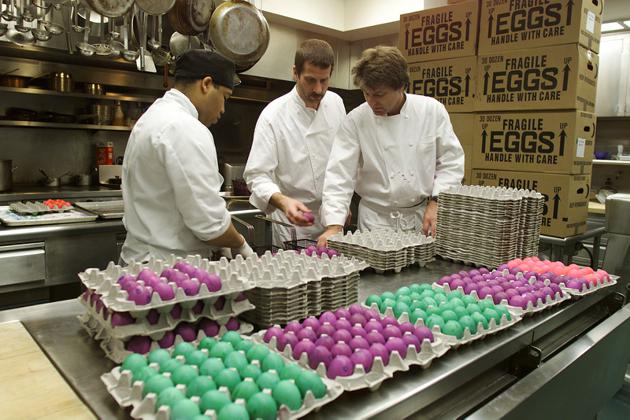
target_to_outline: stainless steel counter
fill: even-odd
[[[29,200],[62,199],[99,199],[116,198],[120,199],[122,196],[122,190],[103,186],[77,186],[65,185],[55,188],[41,186],[23,185],[15,185],[11,191],[3,192],[0,193],[0,204],[6,204],[14,201]]]
[[[407,372],[398,372],[375,392],[359,391],[345,394],[310,417],[323,419],[338,418],[403,418],[424,409],[431,410],[438,401],[448,397],[449,393],[470,383],[480,376],[488,378],[495,374],[493,369],[556,329],[569,329],[564,324],[609,299],[612,291],[603,290],[582,299],[564,303],[560,307],[526,319],[513,327],[496,335],[456,350],[452,350],[426,370],[414,368]],[[76,318],[82,311],[82,307],[76,300],[72,300],[0,312],[0,322],[20,320],[77,393],[99,418],[127,418],[127,413],[120,409],[106,391],[99,378],[101,374],[111,369],[115,365],[105,358],[100,348],[81,328]],[[459,271],[463,266],[443,261],[436,261],[424,269],[412,268],[395,275],[379,275],[369,271],[360,277],[360,296],[362,300],[370,294],[382,292],[415,282],[429,284],[443,275]],[[614,321],[616,336],[630,340],[630,307],[625,307],[591,330],[595,334],[601,334],[607,327],[606,323]],[[495,384],[511,375],[498,375]],[[629,347],[627,343],[619,342],[625,352]],[[583,337],[587,342],[594,337]],[[549,354],[550,360],[556,360]],[[500,412],[492,411],[493,415]]]

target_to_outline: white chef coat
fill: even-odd
[[[231,221],[224,199],[218,195],[223,179],[218,170],[217,156],[212,134],[198,119],[198,112],[189,99],[177,89],[171,89],[153,104],[136,123],[131,133],[125,153],[122,176],[122,188],[125,211],[123,221],[128,234],[121,252],[121,259],[128,263],[132,261],[145,261],[150,257],[165,258],[172,253],[181,256],[192,254],[210,255],[211,247],[204,243],[221,235],[228,229]]]
[[[354,190],[361,197],[358,219],[360,229],[372,229],[380,227],[395,227],[397,222],[389,214],[397,209],[401,214],[400,227],[404,229],[421,229],[427,197],[436,195],[452,186],[460,184],[464,174],[464,152],[452,128],[448,114],[443,105],[435,99],[418,95],[406,94],[406,100],[399,114],[390,116],[376,116],[366,102],[348,114],[336,136],[325,178],[321,213],[324,225],[343,225]]]
[[[252,146],[245,170],[244,175],[251,193],[250,201],[254,206],[268,214],[275,220],[290,223],[284,213],[268,204],[272,195],[279,192],[300,201],[313,211],[315,218],[314,225],[307,227],[296,227],[297,238],[316,239],[325,230],[320,221],[319,214],[325,171],[335,135],[346,114],[342,99],[335,92],[327,91],[317,110],[307,107],[294,86],[292,91],[273,101],[263,110],[256,124]],[[283,242],[291,239],[289,228],[273,224],[274,245],[281,246]]]

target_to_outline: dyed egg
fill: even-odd
[[[407,347],[403,339],[398,337],[390,337],[386,342],[385,346],[390,353],[394,352],[398,352],[399,356],[405,359],[407,352]]]
[[[207,392],[213,390],[217,389],[216,385],[212,378],[208,376],[198,376],[190,381],[187,386],[186,395],[189,398],[195,396],[201,396]]]
[[[142,336],[133,336],[125,345],[126,349],[134,353],[146,354],[150,351],[151,341],[150,337]]]
[[[219,373],[225,369],[225,365],[221,359],[216,357],[211,357],[202,364],[199,370],[202,375],[207,375],[213,377],[217,376]]]
[[[299,342],[298,342],[293,350],[293,355],[292,353],[293,358],[297,360],[300,359],[300,358],[303,353],[310,354],[311,351],[315,348],[315,344],[311,341],[307,339],[304,339]]]
[[[180,336],[184,341],[189,342],[194,341],[197,337],[197,332],[196,327],[192,324],[184,322],[178,325],[175,329],[175,334]]]
[[[217,376],[213,377],[218,388],[219,387],[224,386],[228,388],[232,394],[236,386],[241,382],[241,378],[239,374],[236,369],[232,368],[228,368],[221,371]]]
[[[371,370],[373,362],[373,357],[369,350],[365,349],[357,349],[350,357],[351,360],[355,367],[357,365],[362,365],[366,373]]]
[[[175,369],[172,373],[171,378],[175,384],[181,384],[186,385],[198,376],[197,370],[192,367],[193,366],[187,365],[181,365]]]
[[[175,403],[172,407],[170,414],[170,419],[175,420],[187,420],[192,418],[195,416],[200,415],[200,410],[199,406],[192,401],[188,399],[184,399]]]
[[[280,381],[279,375],[276,372],[268,371],[263,373],[257,378],[256,383],[261,389],[268,389],[273,390],[274,388]]]
[[[358,349],[368,349],[370,346],[369,342],[363,337],[359,336],[356,336],[350,340],[349,345],[352,350],[355,351]]]
[[[167,372],[171,373],[177,368],[182,365],[182,364],[183,363],[176,359],[171,359],[161,362],[160,364],[160,373],[164,373]]]
[[[262,361],[261,365],[263,371],[274,370],[278,373],[284,366],[284,362],[281,356],[274,352],[270,352]]]
[[[219,324],[215,321],[207,318],[203,318],[199,323],[199,328],[204,332],[207,337],[213,337],[219,334],[220,328]]]
[[[334,358],[331,362],[327,370],[327,375],[330,379],[334,379],[339,376],[344,377],[350,376],[353,374],[354,366],[352,361],[348,356],[339,355]]]
[[[234,388],[234,392],[232,396],[234,400],[241,398],[247,401],[251,397],[260,391],[258,386],[252,378],[246,378]]]
[[[291,345],[292,350],[295,346],[299,341],[299,340],[295,334],[291,332],[287,332],[289,333],[285,333],[278,339],[277,344],[277,348],[279,351],[283,351],[287,345]]]
[[[324,322],[319,328],[317,331],[317,335],[322,336],[322,335],[326,335],[332,337],[332,336],[336,330],[334,326],[330,323],[328,322]]]
[[[352,353],[352,349],[349,345],[345,343],[340,341],[333,345],[330,350],[334,358],[335,357],[339,355],[343,355],[349,357],[350,357]]]
[[[172,408],[175,403],[185,399],[184,395],[181,391],[174,387],[169,387],[171,388],[166,388],[161,391],[158,396],[156,405],[158,408],[162,406],[167,406]]]
[[[249,364],[240,369],[239,371],[239,375],[240,374],[242,378],[251,378],[255,381],[261,375],[262,371],[258,365],[250,364]]]
[[[283,336],[284,332],[281,327],[277,326],[273,326],[268,329],[265,332],[263,339],[265,342],[269,342],[274,337],[279,338],[282,334]]]
[[[277,416],[277,412],[278,408],[276,402],[272,396],[263,392],[259,392],[248,399],[247,404],[247,409],[251,418],[256,419],[271,420],[275,420]]]
[[[239,342],[235,348],[237,350],[243,351],[243,352],[247,353],[248,350],[256,344],[252,341],[248,340],[243,340]],[[289,334],[285,334],[285,336],[287,335]]]
[[[350,330],[341,329],[343,330],[338,330],[334,333],[332,337],[335,342],[343,342],[348,343],[352,338],[352,334],[348,331]]]
[[[379,306],[381,302],[381,298],[377,295],[371,295],[366,299],[365,304],[368,306],[370,306],[374,304],[378,306]]]
[[[224,393],[220,391],[216,390],[212,390],[207,392],[203,394],[200,400],[200,407],[203,412],[207,410],[213,410],[218,413],[224,406],[231,404],[231,399]]]
[[[208,354],[200,350],[195,350],[185,355],[185,359],[187,364],[192,365],[201,366],[208,358]]]
[[[209,351],[216,345],[217,341],[216,339],[209,337],[205,337],[199,342],[198,347],[200,349],[206,349]]]
[[[475,312],[470,315],[470,316],[477,325],[477,329],[479,328],[478,326],[480,322],[482,325],[483,329],[487,329],[489,325],[488,321],[484,315],[483,315],[479,312]]]
[[[231,317],[225,325],[225,328],[229,331],[237,331],[240,327],[240,322],[235,317]]]
[[[328,348],[326,349],[330,349],[335,343],[334,339],[330,336],[329,336],[325,334],[323,335],[322,335],[315,341],[315,345],[318,346],[322,346]]]
[[[209,356],[218,358],[225,359],[228,354],[233,353],[234,349],[231,343],[227,342],[217,342],[210,351]]]
[[[147,359],[143,356],[139,354],[134,353],[127,356],[124,360],[122,364],[122,370],[128,370],[133,373],[142,369],[143,368],[148,366]]]
[[[156,363],[160,364],[164,361],[171,359],[171,357],[168,351],[163,349],[156,349],[151,351],[148,355],[148,362],[151,363]]]
[[[144,383],[142,392],[143,398],[150,393],[155,393],[157,396],[163,389],[174,387],[174,383],[170,379],[163,375],[155,375],[150,378]]]
[[[245,354],[241,352],[237,351],[233,351],[226,355],[224,359],[224,363],[227,368],[236,368],[239,372],[246,367],[249,363],[247,358]]]
[[[154,369],[148,366],[143,368],[142,368],[133,372],[133,381],[140,381],[145,382],[149,379],[154,376],[159,375],[159,373]]]
[[[274,388],[272,392],[273,398],[281,405],[285,405],[294,411],[299,409],[302,405],[302,399],[300,391],[293,381],[288,380],[284,380],[279,382]]]

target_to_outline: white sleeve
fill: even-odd
[[[346,116],[335,138],[326,171],[320,215],[324,226],[339,225],[344,225],[346,220],[355,186],[358,164],[361,156],[361,152],[357,129],[353,120],[350,116]]]
[[[438,121],[437,130],[437,148],[436,153],[437,157],[435,177],[432,194],[433,196],[437,196],[441,192],[453,186],[460,185],[464,175],[464,152],[460,143],[453,130],[448,113],[443,105],[438,103],[438,113],[437,117]]]
[[[275,207],[269,205],[269,201],[273,194],[281,192],[280,189],[273,179],[273,174],[278,165],[278,155],[276,147],[275,135],[272,127],[269,121],[264,118],[259,118],[256,125],[252,145],[244,173],[244,177],[251,192],[250,200],[251,204],[265,213],[269,213],[273,211]]]
[[[166,138],[176,138],[177,142],[159,142],[158,150],[175,195],[175,206],[181,215],[185,225],[202,241],[208,241],[220,236],[230,227],[231,217],[226,207],[225,201],[219,194],[222,182],[222,178],[218,170],[217,156],[212,137],[209,131],[205,133],[175,124],[168,127],[162,134]]]

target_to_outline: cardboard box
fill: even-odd
[[[594,112],[596,95],[597,77],[599,69],[599,59],[597,55],[576,44],[552,47],[538,48],[530,50],[518,50],[495,54],[478,56],[477,91],[475,98],[475,111],[485,111],[571,109]]]
[[[514,0],[482,0],[480,16],[479,45],[479,54],[488,54],[501,51],[535,48],[539,47],[574,43],[578,43],[586,48],[598,53],[600,45],[602,16],[604,5],[604,0],[554,0],[536,1]]]
[[[585,232],[588,213],[588,198],[590,186],[590,175],[574,175],[540,174],[528,172],[521,172],[482,170],[474,169],[472,173],[474,185],[499,186],[535,190],[541,193],[545,198],[541,228],[541,234],[550,236],[565,237],[579,234]]]
[[[409,65],[410,84],[409,89],[410,93],[418,94],[432,97],[439,100],[449,112],[474,112],[473,103],[475,92],[475,86],[477,66],[476,57],[472,56],[463,58],[415,63]]]
[[[596,114],[579,111],[566,111],[564,112],[508,113],[493,113],[475,114],[473,150],[473,167],[477,169],[489,169],[569,174],[591,174],[596,130]]]
[[[462,183],[465,185],[470,185],[471,181],[473,157],[473,140],[474,134],[473,125],[474,127],[475,114],[450,113],[449,115],[453,129],[461,144],[464,150],[465,156],[465,174]]]
[[[414,62],[463,57],[476,55],[479,7],[477,0],[467,2],[400,15],[399,48],[409,63]]]

